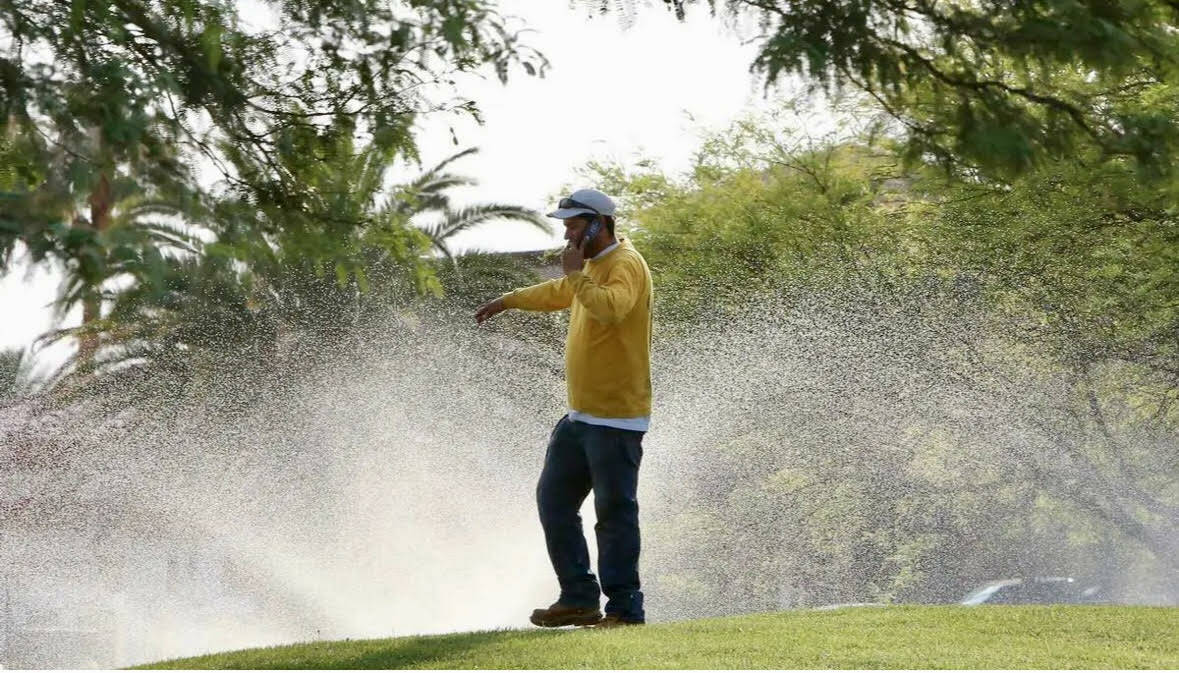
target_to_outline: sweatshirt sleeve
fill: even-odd
[[[567,308],[571,305],[573,297],[572,289],[568,282],[568,277],[562,277],[528,287],[516,289],[502,297],[505,307],[510,308],[534,311],[555,311]]]
[[[605,323],[619,323],[630,313],[637,301],[643,285],[643,274],[638,262],[631,258],[619,261],[610,271],[604,283],[599,284],[581,271],[570,273],[565,278],[573,293],[594,319]]]

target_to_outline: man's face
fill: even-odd
[[[577,245],[580,245],[581,239],[589,220],[582,217],[563,218],[565,230],[564,239]]]

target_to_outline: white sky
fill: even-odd
[[[534,31],[524,41],[546,54],[552,66],[543,80],[514,71],[506,87],[493,76],[460,80],[459,94],[478,103],[486,119],[483,127],[448,114],[420,121],[418,137],[424,166],[429,167],[461,149],[477,145],[481,152],[448,166],[451,171],[478,179],[478,186],[453,190],[455,204],[493,201],[519,204],[547,213],[564,186],[583,187],[575,172],[590,159],[610,159],[630,163],[641,155],[658,160],[669,171],[686,169],[702,130],[720,128],[749,109],[765,107],[760,87],[747,72],[755,53],[755,44],[745,45],[702,6],[689,7],[688,21],[679,24],[658,0],[638,14],[625,30],[618,14],[598,16],[580,4],[573,9],[563,0],[500,0],[501,12],[519,17]],[[52,326],[48,304],[53,300],[58,276],[41,268],[29,275],[20,263],[0,283],[0,348],[26,346]],[[549,238],[527,224],[490,223],[455,237],[454,249],[526,250],[560,246],[560,233]],[[460,145],[453,145],[447,126],[455,124]],[[77,324],[81,316],[68,316],[64,324]],[[411,166],[406,178],[421,170]],[[45,352],[43,360],[58,359]]]

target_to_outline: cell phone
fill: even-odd
[[[583,246],[590,240],[596,237],[601,229],[602,223],[601,219],[598,217],[594,217],[589,222],[585,230],[582,241]]]

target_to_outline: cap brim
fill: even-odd
[[[564,209],[561,209],[548,213],[547,216],[552,218],[563,219],[589,214],[595,214],[593,210],[582,208],[568,208]]]

